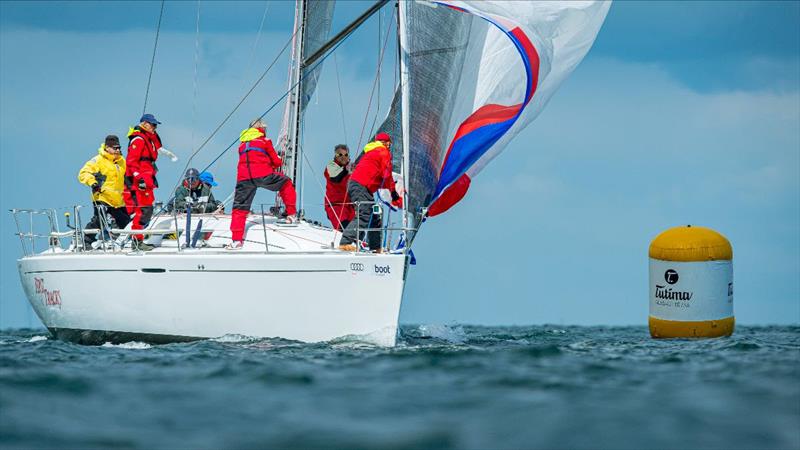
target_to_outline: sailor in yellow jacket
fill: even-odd
[[[86,162],[79,172],[77,180],[91,188],[94,211],[94,215],[86,227],[91,230],[101,228],[100,214],[105,214],[106,220],[102,223],[103,227],[122,229],[126,227],[131,220],[124,203],[123,196],[126,163],[125,159],[121,154],[121,147],[118,137],[114,135],[108,135],[98,151],[98,155]],[[97,237],[93,234],[87,234],[84,239],[87,245],[91,244]]]

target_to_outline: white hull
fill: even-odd
[[[322,248],[318,243],[332,242],[333,231],[312,227],[305,223],[293,228],[280,228],[268,223],[266,228],[257,223],[248,232],[248,244],[244,250],[232,252],[216,247],[176,250],[174,241],[159,241],[166,247],[145,253],[128,250],[105,252],[50,251],[18,259],[18,268],[26,296],[44,325],[58,338],[88,344],[136,340],[167,342],[216,337],[233,334],[257,337],[276,337],[307,342],[319,342],[347,336],[356,336],[380,345],[394,346],[405,278],[406,256],[402,254],[351,253]],[[209,243],[226,243],[227,216],[205,219],[216,230]],[[289,250],[264,252],[263,228],[267,229],[270,245]],[[172,219],[166,219],[156,226],[173,224]]]
[[[85,343],[100,343],[102,339],[129,340],[139,334],[143,340],[166,341],[217,337],[229,334],[263,337],[277,337],[308,342],[325,341],[344,336],[359,335],[383,345],[394,345],[403,288],[404,255],[347,254],[291,255],[280,254],[204,255],[201,260],[189,250],[178,254],[50,255],[19,259],[19,269],[25,293],[40,319],[56,336]]]

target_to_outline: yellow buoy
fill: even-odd
[[[650,304],[649,325],[651,336],[655,338],[695,338],[729,336],[734,331],[732,245],[723,235],[709,228],[687,225],[666,230],[652,241],[649,248],[649,272]]]

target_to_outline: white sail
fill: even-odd
[[[302,32],[295,32],[301,36],[302,43],[294,42],[292,56],[293,63],[289,69],[289,83],[288,87],[292,87],[296,80],[293,74],[293,67],[299,66],[304,59],[318,50],[329,38],[336,0],[315,0],[313,1],[298,2],[297,13],[295,19],[294,30],[300,30],[300,22],[304,20]],[[310,70],[304,70],[301,77],[300,98],[300,116],[304,111],[314,94],[322,69],[322,61]],[[291,115],[293,98],[289,97],[286,103],[278,140],[279,145],[284,149],[289,139],[290,121],[295,119]]]

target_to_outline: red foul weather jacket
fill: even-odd
[[[149,133],[137,126],[130,129],[128,135],[129,140],[128,149],[128,153],[126,159],[126,171],[125,178],[126,188],[136,190],[140,180],[144,180],[147,190],[151,190],[159,186],[155,177],[158,170],[155,163],[158,157],[158,150],[162,145],[159,135],[156,133]]]
[[[351,176],[351,180],[357,182],[367,188],[370,193],[374,193],[381,188],[389,189],[391,193],[395,191],[395,183],[392,174],[392,160],[390,151],[379,141],[369,142],[365,147],[364,151],[359,157],[355,163],[355,167]]]
[[[335,161],[331,161],[326,167],[324,174],[326,181],[326,196],[329,203],[335,205],[339,205],[347,202],[347,184],[350,178],[350,174],[347,168],[338,165]]]
[[[270,139],[266,138],[264,128],[248,128],[240,133],[239,160],[237,170],[237,182],[268,176],[279,170],[282,165],[282,160],[277,154]]]

